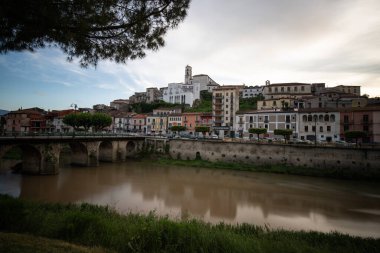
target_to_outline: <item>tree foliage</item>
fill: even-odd
[[[74,128],[76,130],[81,126],[79,122],[79,118],[81,117],[81,114],[75,113],[71,113],[73,114],[69,114],[63,117],[63,123]]]
[[[285,141],[286,142],[293,133],[293,130],[291,129],[275,129],[274,131],[274,135],[280,135],[284,137]]]
[[[169,29],[177,26],[186,16],[190,0],[94,0],[60,0],[56,1],[36,0],[1,0],[0,5],[0,53],[11,51],[33,50],[49,46],[59,47],[67,54],[70,61],[75,57],[80,58],[80,66],[96,65],[99,59],[107,59],[124,64],[127,60],[145,57],[145,50],[157,50],[164,45],[163,37]]]
[[[195,132],[201,132],[205,138],[205,134],[208,132],[210,132],[210,127],[208,126],[196,126],[195,128]]]
[[[77,130],[82,127],[87,131],[89,128],[94,127],[94,131],[98,131],[112,124],[112,118],[109,116],[103,113],[97,113],[93,114],[85,113],[72,113],[67,115],[63,118],[63,123],[72,127],[76,130]]]
[[[250,132],[248,133],[257,134],[257,138],[260,139],[260,134],[265,134],[267,133],[267,129],[265,128],[250,128],[248,131]]]
[[[186,127],[184,126],[173,126],[169,129],[171,129],[171,131],[175,132],[179,132],[187,130],[186,129]]]
[[[112,120],[111,116],[108,115],[103,113],[96,113],[92,115],[92,126],[93,126],[95,131],[99,131],[112,124]]]
[[[367,133],[362,131],[346,131],[345,134],[345,138],[350,139],[355,139],[356,147],[358,143],[358,139],[365,138],[367,135]]]

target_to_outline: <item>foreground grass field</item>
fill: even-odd
[[[288,174],[305,176],[322,177],[340,179],[366,180],[371,181],[380,181],[380,171],[375,169],[364,168],[361,170],[346,169],[307,168],[299,166],[288,166],[279,164],[269,165],[261,165],[238,163],[216,162],[212,162],[204,160],[183,160],[164,158],[155,159],[147,159],[143,161],[149,163],[155,162],[154,163],[158,162],[159,164],[166,165],[184,166],[201,168],[218,169],[239,170],[243,171],[262,172],[282,174]]]
[[[0,234],[1,245],[0,252],[26,252],[23,245],[30,245],[41,240],[48,242],[46,247],[57,247],[53,245],[67,245],[63,242],[71,243],[67,247],[72,247],[73,251],[67,250],[66,252],[170,252],[346,252],[363,252],[367,253],[380,251],[380,239],[353,237],[337,233],[299,232],[267,229],[251,225],[243,224],[235,226],[222,224],[213,225],[193,220],[172,221],[165,217],[161,218],[154,215],[139,215],[133,214],[121,215],[108,208],[86,204],[76,205],[48,204],[25,201],[0,194],[0,230],[8,234]],[[16,245],[21,242],[15,251],[8,251],[10,245]],[[52,242],[42,238],[48,238],[58,240]],[[59,251],[47,250],[42,252],[65,252]],[[27,234],[35,237],[23,237]],[[7,233],[15,233],[20,235],[12,235]]]

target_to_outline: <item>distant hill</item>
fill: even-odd
[[[7,114],[9,111],[0,109],[0,116]]]

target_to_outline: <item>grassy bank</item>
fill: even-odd
[[[276,165],[260,165],[241,163],[213,162],[202,160],[181,160],[165,158],[157,158],[159,159],[148,160],[144,160],[148,162],[158,162],[159,164],[166,165],[185,166],[202,168],[219,169],[224,169],[245,171],[260,172],[297,175],[319,177],[323,177],[339,179],[346,179],[365,180],[376,181],[380,180],[380,171],[375,169],[367,168],[360,170],[337,168],[309,168],[298,166]]]
[[[346,252],[379,252],[380,246],[380,239],[361,238],[335,233],[326,234],[317,232],[297,232],[278,230],[271,230],[247,224],[235,226],[222,224],[212,225],[192,220],[172,221],[167,218],[159,218],[152,214],[147,216],[133,214],[121,215],[106,207],[102,207],[85,204],[79,205],[45,204],[19,200],[0,194],[0,231],[22,234],[30,234],[35,236],[59,240],[87,247],[97,247],[118,252]],[[0,236],[3,245],[14,239]]]

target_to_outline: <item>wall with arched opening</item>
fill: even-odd
[[[18,172],[32,174],[40,173],[41,167],[41,154],[40,150],[33,146],[26,144],[21,145],[13,145],[9,146],[0,153],[1,157],[1,170],[14,170]]]
[[[126,157],[131,157],[135,155],[137,149],[137,145],[136,143],[132,141],[128,141],[127,145],[126,146]]]
[[[113,162],[114,158],[113,145],[111,141],[104,141],[100,143],[99,148],[99,161],[104,162]]]
[[[82,143],[76,142],[72,142],[74,143],[70,143],[69,146],[71,150],[71,164],[81,166],[87,166],[88,164],[88,151],[86,146]]]

